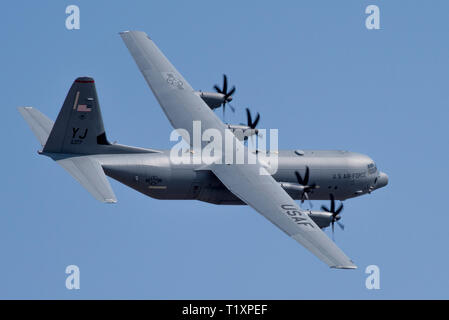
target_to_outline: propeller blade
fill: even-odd
[[[343,211],[344,206],[342,202],[336,211],[335,208],[335,198],[333,194],[329,194],[330,198],[331,204],[330,208],[327,207],[323,205],[322,204],[321,209],[324,211],[332,214],[332,219],[331,223],[332,227],[332,239],[334,239],[334,232],[335,226],[334,228],[335,222],[336,222],[343,231],[345,227],[341,222],[338,221],[342,218],[339,214]]]
[[[236,90],[236,88],[234,85],[231,90],[227,93],[226,94],[226,99],[228,98],[234,94]]]
[[[334,194],[330,194],[330,198],[331,202],[330,212],[334,213],[335,211],[335,199],[333,195]]]
[[[310,170],[308,166],[306,166],[306,170],[304,178],[304,185],[308,185],[309,178],[310,174]]]
[[[303,192],[305,199],[309,200],[308,193],[307,192]]]
[[[335,215],[338,215],[343,209],[344,205],[342,204],[340,204],[339,208],[336,210]]]
[[[301,197],[300,195],[301,199],[301,203],[304,203],[307,198],[307,193],[303,191],[299,191],[301,192]]]
[[[252,122],[252,127],[250,128],[255,129],[260,119],[260,115],[258,112],[257,115],[253,123]]]
[[[251,127],[252,123],[252,119],[251,114],[249,108],[246,108],[247,118],[247,123],[248,127],[252,128]]]
[[[221,89],[218,85],[214,85],[213,87],[217,93],[223,94],[224,95],[222,104],[221,105],[223,109],[223,121],[225,121],[225,110],[226,104],[230,102],[232,100],[231,96],[235,93],[236,89],[234,85],[228,93],[228,80],[226,74],[223,74],[223,86]],[[230,106],[232,112],[236,112],[234,106]]]
[[[226,96],[227,92],[227,77],[224,73],[223,78],[223,88],[222,90],[224,91],[222,91]]]
[[[300,185],[304,185],[303,180],[299,172],[297,171],[295,171],[295,173],[297,180]]]
[[[333,220],[332,222],[332,241],[336,242],[335,241],[335,228]]]
[[[344,224],[340,223],[342,222],[337,222],[337,223],[342,230],[344,231],[344,227],[345,228]]]
[[[307,192],[304,192],[304,195],[307,200],[309,203],[310,208],[313,208],[313,205],[309,197]]]

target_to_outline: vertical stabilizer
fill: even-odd
[[[80,77],[75,80],[68,93],[43,150],[44,152],[49,153],[94,154],[99,145],[108,145],[104,128],[94,80],[89,77]]]

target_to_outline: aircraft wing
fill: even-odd
[[[145,32],[137,31],[127,31],[119,33],[152,91],[170,122],[175,129],[182,128],[186,130],[193,138],[193,121],[201,121],[201,129],[215,128],[224,130],[225,126],[222,122],[199,96],[194,93],[194,89],[189,84],[169,61]],[[183,137],[189,144],[189,137]]]
[[[265,217],[331,267],[352,269],[356,267],[350,259],[332,242],[307,214],[300,210],[296,203],[274,179],[274,178],[265,171],[265,175],[261,175],[261,171],[265,170],[261,163],[244,165],[237,164],[227,165],[213,165],[209,167],[214,173],[230,191]],[[226,127],[200,97],[195,94],[192,88],[167,59],[148,36],[144,32],[136,31],[128,31],[120,33],[122,38],[173,127],[185,129],[192,137],[193,129],[192,121],[201,120],[201,131],[212,128],[221,132],[224,138]],[[236,151],[245,147],[234,135]],[[188,136],[186,141],[192,144]]]
[[[356,269],[355,265],[325,234],[304,211],[302,211],[296,203],[274,179],[267,171],[265,174],[260,174],[260,170],[266,170],[259,165],[213,165],[212,170],[222,183],[234,194],[247,204],[253,208],[283,231],[310,251],[321,260],[333,268],[348,269]]]

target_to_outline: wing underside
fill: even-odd
[[[333,268],[348,269],[353,269],[357,267],[354,264],[324,233],[306,213],[302,211],[296,203],[268,173],[263,175],[259,174],[260,167],[256,165],[236,165],[232,166],[222,165],[215,165],[211,169],[221,182],[233,193],[243,201],[249,205],[287,234],[301,244],[329,266]]]

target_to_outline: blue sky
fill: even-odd
[[[447,179],[449,175],[446,123],[449,116],[449,44],[447,40],[449,3],[445,1],[372,1],[166,1],[162,2],[148,1],[16,1],[3,4],[0,19],[3,34],[0,52],[3,124],[0,128],[3,139],[0,229],[0,298],[49,298],[72,299],[86,298],[213,299],[306,299],[449,298],[449,280]],[[260,128],[279,128],[280,149],[345,149],[370,155],[391,178],[388,187],[366,196],[346,201],[343,215],[346,231],[336,233],[336,242],[360,267],[355,271],[331,270],[250,208],[218,206],[192,201],[162,201],[148,198],[112,180],[111,184],[119,200],[114,206],[97,202],[60,167],[36,153],[40,146],[15,108],[24,105],[34,106],[54,120],[72,82],[78,75],[95,77],[106,130],[110,140],[125,144],[163,149],[171,146],[169,135],[172,129],[117,33],[129,29],[145,30],[194,88],[208,90],[226,73],[237,87],[234,103],[238,110],[227,119],[237,123],[244,119],[244,106],[262,114]],[[79,5],[81,13],[81,30],[68,31],[65,27],[65,7],[71,4]],[[364,9],[372,3],[380,6],[381,30],[366,30]],[[65,267],[72,264],[79,266],[81,273],[81,290],[65,289]],[[381,290],[366,290],[364,269],[371,264],[379,265]]]

